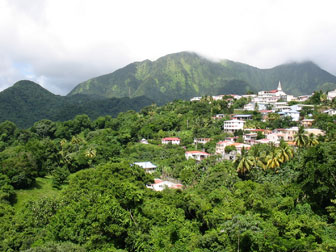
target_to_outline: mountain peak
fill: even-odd
[[[16,81],[18,82],[14,83],[13,87],[16,86],[16,87],[23,86],[29,86],[27,85],[32,86],[37,86],[41,87],[40,85],[32,81],[28,80],[19,80],[21,81]]]
[[[162,104],[175,99],[189,99],[194,96],[213,95],[232,93],[243,94],[251,90],[255,91],[273,89],[280,79],[281,81],[283,90],[289,94],[298,95],[311,93],[325,83],[336,83],[336,77],[323,70],[312,61],[296,62],[285,64],[268,69],[261,69],[245,64],[228,60],[213,61],[194,52],[186,51],[169,54],[149,63],[148,61],[138,62],[135,64],[131,64],[110,74],[92,79],[88,81],[81,83],[72,90],[68,95],[81,94],[93,94],[108,97],[131,97],[144,96],[149,97],[159,104]]]
[[[32,81],[28,80],[21,80],[17,82],[12,86],[4,90],[0,93],[0,98],[2,98],[6,96],[10,97],[11,96],[20,97],[23,99],[33,99],[31,98],[38,99],[46,98],[44,99],[51,100],[58,96],[50,92],[49,91],[38,84]]]

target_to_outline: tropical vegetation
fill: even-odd
[[[299,130],[294,147],[283,142],[277,146],[258,144],[244,150],[234,163],[215,154],[199,163],[192,159],[186,160],[185,150],[195,150],[194,138],[212,138],[209,143],[196,145],[198,150],[214,153],[217,142],[231,136],[222,131],[224,119],[213,119],[214,114],[231,114],[238,103],[228,106],[228,100],[214,101],[205,98],[199,102],[175,101],[162,106],[150,105],[138,112],[130,111],[119,113],[117,117],[102,116],[92,121],[88,115],[78,115],[70,120],[57,122],[45,119],[35,122],[29,129],[22,129],[12,122],[7,121],[0,123],[0,251],[200,251],[336,251],[336,209],[335,200],[336,180],[336,137],[335,116],[321,115],[317,107],[313,112],[316,127],[328,130],[327,134],[314,139],[303,137]],[[182,189],[165,189],[159,193],[146,187],[158,177],[177,180],[184,185]],[[145,173],[143,169],[132,164],[138,161],[150,161],[158,166],[154,174]],[[181,145],[163,145],[160,140],[165,137],[180,137]],[[281,124],[281,117],[262,122],[258,119],[254,122],[265,128],[273,128],[275,119]],[[144,138],[148,139],[148,145],[138,142]],[[255,118],[260,118],[259,112],[254,112]]]

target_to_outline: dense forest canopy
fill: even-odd
[[[36,83],[30,81],[24,80],[16,83],[11,87],[1,92],[0,93],[0,123],[8,120],[13,122],[18,126],[22,128],[27,128],[32,126],[35,122],[43,119],[47,119],[55,121],[66,121],[74,118],[76,115],[85,113],[92,119],[107,115],[113,116],[117,116],[119,112],[131,110],[137,111],[146,106],[152,104],[152,100],[145,97],[137,97],[132,99],[124,97],[125,98],[107,98],[96,96],[81,95],[67,96],[54,95]]]
[[[296,144],[294,148],[283,142],[278,146],[263,144],[253,145],[251,149],[243,151],[236,161],[221,160],[216,154],[200,162],[185,158],[186,150],[202,150],[213,154],[217,143],[232,135],[223,132],[223,123],[235,109],[244,105],[248,101],[238,100],[231,105],[227,99],[215,101],[205,96],[200,102],[193,102],[177,100],[160,107],[155,105],[145,107],[140,112],[130,111],[120,113],[117,117],[105,116],[92,120],[86,115],[79,115],[69,121],[57,122],[45,119],[38,121],[29,129],[21,129],[8,120],[0,124],[0,251],[7,251],[203,251],[336,251],[336,196],[336,130],[335,117],[320,113],[320,104],[309,111],[315,120],[314,126],[326,131],[325,135],[312,138],[298,132],[295,139]],[[294,122],[274,116],[262,122],[260,112],[253,111],[249,126],[272,129],[292,126]],[[180,190],[169,189],[154,191],[146,187],[159,177],[173,178],[184,185]],[[145,173],[143,168],[132,164],[140,161],[149,161],[157,165],[157,170],[152,174]],[[162,144],[161,139],[166,137],[179,137],[181,145]],[[209,143],[194,145],[194,138],[210,138]],[[213,119],[215,114],[224,114],[225,118]],[[144,138],[148,140],[148,145],[138,142]],[[241,131],[236,134],[239,140]]]

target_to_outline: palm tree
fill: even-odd
[[[270,169],[274,169],[280,167],[281,161],[279,151],[277,149],[273,148],[273,149],[266,157],[266,167]]]
[[[90,159],[94,159],[96,156],[96,150],[91,147],[85,152],[85,156]]]
[[[322,92],[321,90],[321,92],[320,99],[321,103],[326,103],[328,101],[327,98],[327,94]]]
[[[316,145],[320,143],[319,142],[316,138],[314,134],[311,133],[307,139],[307,143],[306,146],[311,146],[309,147],[314,146]]]
[[[88,164],[91,165],[93,160],[96,156],[96,150],[94,148],[90,147],[89,148],[87,151],[86,149],[85,156],[89,159]]]
[[[301,126],[298,131],[298,132],[295,136],[294,143],[295,141],[295,143],[298,147],[302,147],[306,146],[307,142],[308,138],[307,140],[307,135],[305,135],[305,132],[303,127]]]
[[[246,151],[244,147],[241,152],[241,153],[234,162],[236,164],[237,168],[237,172],[242,175],[243,175],[248,171],[250,170],[253,165],[253,161],[251,160],[251,156],[249,156],[247,151]]]
[[[265,170],[266,168],[266,161],[265,163],[266,152],[260,147],[263,147],[259,144],[255,145],[254,145],[249,152],[249,154],[250,158],[253,163],[253,167],[259,167]]]
[[[294,155],[294,151],[292,147],[291,147],[286,143],[283,141],[282,140],[278,149],[279,159],[279,161],[282,163],[289,161]]]
[[[71,140],[71,144],[78,144],[82,142],[82,139],[81,138],[77,136],[73,136]]]

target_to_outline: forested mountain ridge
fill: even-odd
[[[100,116],[108,115],[115,116],[121,111],[134,110],[138,110],[145,106],[149,105],[153,102],[145,97],[137,97],[133,99],[125,98],[107,98],[96,96],[90,96],[81,94],[72,96],[63,96],[55,95],[45,89],[36,83],[30,81],[24,80],[16,83],[11,87],[1,92],[0,93],[0,122],[7,120],[11,121],[21,127],[27,127],[31,126],[37,121],[44,119],[49,119],[55,121],[62,121],[69,120],[80,114],[87,114],[90,118],[94,119]]]
[[[195,96],[211,95],[235,93],[238,94],[244,94],[248,91],[270,90],[275,88],[279,80],[282,82],[284,91],[294,95],[309,94],[316,90],[336,87],[336,77],[325,71],[312,62],[295,63],[285,64],[269,69],[261,69],[237,62],[228,60],[224,60],[217,62],[211,61],[194,53],[186,52],[182,52],[164,56],[155,61],[146,60],[141,62],[132,63],[112,73],[91,79],[76,86],[69,94],[70,96],[76,94],[92,94],[110,97],[134,97],[143,95],[149,97],[160,104],[177,99],[188,99]]]

